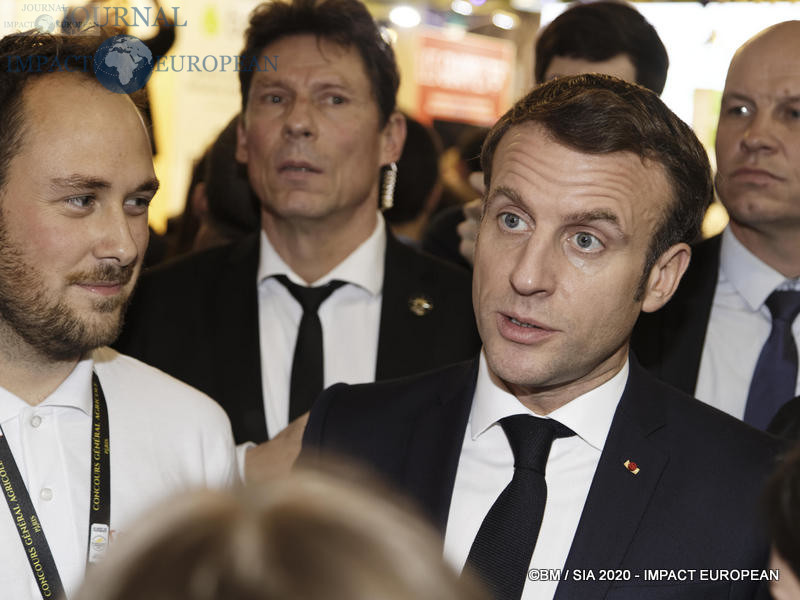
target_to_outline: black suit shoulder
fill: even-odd
[[[377,380],[392,379],[426,371],[470,358],[476,354],[480,346],[472,305],[471,286],[471,274],[465,270],[403,244],[388,233],[387,238],[384,281],[376,375]]]
[[[373,470],[417,502],[422,510],[440,530],[444,530],[454,479],[471,406],[477,374],[477,357],[475,359],[412,377],[356,386],[337,385],[324,392],[313,407],[303,441],[302,459],[307,460],[330,454],[349,459]]]
[[[732,469],[739,470],[749,465],[761,470],[767,464],[772,464],[785,445],[783,441],[756,429],[657,378],[632,359],[628,384],[619,405],[612,429],[616,426],[633,426],[639,428],[644,436],[669,454],[672,460],[679,456],[695,461],[695,465],[708,471],[708,477],[717,476],[724,465],[730,465]]]
[[[421,282],[432,284],[436,283],[452,285],[464,289],[464,285],[469,288],[471,280],[471,272],[464,268],[453,264],[429,253],[400,242],[390,232],[387,236],[387,252],[386,265],[390,271],[399,273],[408,270],[417,274]]]
[[[474,378],[474,361],[470,360],[420,374],[377,382],[352,385],[339,383],[327,388],[315,401],[304,436],[304,445],[315,447],[331,447],[341,450],[346,446],[355,449],[362,446],[366,450],[374,447],[371,442],[388,443],[388,439],[382,435],[390,430],[408,430],[413,427],[418,418],[437,404],[447,401],[455,405],[457,400],[465,400],[454,397],[454,393]]]
[[[760,495],[763,483],[774,468],[786,444],[659,381],[632,361],[630,378],[606,440],[567,566],[574,568],[625,568],[637,573],[649,569],[759,569],[765,566],[768,547],[761,521]],[[664,590],[664,598],[753,598],[759,582],[709,583],[707,589],[696,584],[656,588],[652,582],[632,581],[615,598],[650,598],[655,591]],[[568,582],[563,598],[585,598],[585,588]],[[614,537],[616,542],[599,551],[596,540]],[[629,473],[625,461],[636,462],[636,473]]]
[[[180,337],[173,342],[184,347],[187,341],[183,336],[204,332],[204,324],[220,315],[214,308],[221,310],[229,307],[213,306],[222,278],[231,276],[232,271],[241,274],[242,283],[246,285],[245,277],[251,276],[254,294],[257,263],[257,236],[249,236],[244,240],[181,257],[148,270],[142,274],[126,314],[123,331],[115,346],[119,350],[148,362],[153,361],[152,354],[159,355],[158,347],[174,333]]]
[[[218,285],[219,280],[209,276],[225,272],[233,264],[244,261],[248,264],[254,264],[253,258],[257,258],[258,246],[258,237],[251,235],[239,241],[223,245],[181,256],[147,270],[143,273],[136,293],[151,293],[153,289],[167,289],[189,294],[201,289]],[[255,270],[252,275],[255,279]]]
[[[432,286],[457,298],[464,304],[468,302],[471,307],[471,272],[463,268],[448,262],[421,250],[412,247],[397,240],[393,235],[389,234],[387,238],[386,279],[396,278],[400,279],[415,278],[422,289]]]
[[[673,455],[680,454],[686,455],[698,465],[707,470],[710,477],[721,476],[721,467],[727,464],[730,468],[728,474],[741,473],[741,469],[752,464],[756,469],[769,468],[785,447],[785,442],[752,427],[726,413],[699,400],[659,380],[652,378],[650,385],[651,396],[663,406],[669,428],[661,436],[657,431],[652,438],[663,441]],[[701,456],[694,456],[698,448],[705,448]],[[711,470],[708,465],[715,465]]]
[[[266,431],[261,389],[256,280],[258,257],[258,237],[254,235],[240,241],[185,257],[151,270],[143,275],[126,316],[123,331],[115,347],[122,352],[142,360],[199,389],[219,402],[229,414],[237,442],[266,439]]]
[[[393,478],[405,462],[410,439],[416,435],[420,423],[431,416],[445,413],[450,414],[454,432],[458,430],[458,421],[463,420],[464,424],[471,404],[476,374],[476,358],[418,375],[358,385],[337,384],[324,391],[314,404],[303,439],[303,455],[310,458],[321,452],[345,456],[363,462],[367,462],[378,471]],[[447,435],[448,431],[438,431],[441,436]]]

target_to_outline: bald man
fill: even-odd
[[[783,404],[798,395],[797,344],[800,337],[800,246],[800,21],[789,21],[770,27],[746,42],[736,53],[730,65],[722,100],[716,145],[717,164],[716,189],[732,220],[723,233],[696,246],[688,272],[675,296],[663,311],[642,317],[634,334],[633,347],[642,362],[665,380],[704,401],[759,428],[765,428]]]

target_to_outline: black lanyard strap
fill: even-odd
[[[25,487],[7,441],[0,426],[0,480],[9,509],[40,592],[44,599],[55,598],[63,592],[63,586],[48,543],[27,490]]]
[[[87,555],[87,563],[93,563],[101,559],[107,550],[110,539],[110,437],[107,407],[104,394],[98,376],[93,371],[92,386],[93,395],[92,426],[90,497],[88,550]]]
[[[56,598],[63,593],[63,585],[43,529],[3,431],[0,426],[0,484],[36,582],[43,599]],[[88,562],[94,562],[101,558],[108,546],[110,530],[110,440],[106,402],[98,377],[93,373],[92,382],[93,402],[91,440],[90,505]]]

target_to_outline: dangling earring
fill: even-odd
[[[394,197],[393,197],[397,179],[397,164],[392,161],[383,171],[384,177],[383,177],[381,193],[381,207],[383,211],[391,209],[394,204]]]

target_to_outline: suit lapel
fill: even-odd
[[[472,403],[478,372],[478,357],[471,361],[460,363],[461,368],[450,370],[451,376],[440,382],[436,401],[422,416],[414,429],[409,445],[404,471],[404,484],[411,496],[419,499],[435,526],[443,533],[446,526],[456,473]]]
[[[419,317],[410,310],[409,302],[414,298],[424,298],[430,293],[424,281],[425,275],[421,273],[413,252],[396,239],[387,227],[387,235],[376,369],[376,381],[384,380],[424,371],[430,369],[430,359],[418,350],[421,348],[435,348],[436,337],[435,315],[429,313]],[[434,305],[434,311],[441,308]]]
[[[214,319],[216,330],[213,337],[218,343],[214,349],[215,363],[227,388],[222,390],[226,409],[231,420],[236,441],[240,442],[249,440],[259,442],[267,439],[261,377],[261,365],[258,323],[257,277],[259,241],[258,234],[246,238],[234,248],[214,290],[215,296],[213,303],[218,319]]]
[[[650,377],[632,358],[628,382],[614,417],[565,566],[571,572],[592,569],[596,577],[599,569],[614,569],[621,565],[668,459],[668,455],[647,438],[650,434],[664,426],[664,414],[656,399],[652,398],[652,387],[646,383]],[[605,598],[612,581],[577,581],[571,576],[562,580],[555,596],[555,600],[593,600]],[[635,462],[640,472],[634,474],[624,465],[626,461]]]

